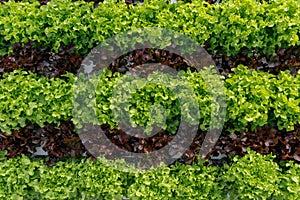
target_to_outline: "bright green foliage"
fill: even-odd
[[[251,121],[251,128],[254,129],[258,126],[262,126],[268,122],[268,116],[270,113],[270,106],[275,92],[271,86],[274,86],[275,76],[271,74],[257,71],[255,70],[248,70],[247,67],[241,66],[240,67],[233,69],[234,73],[229,75],[229,78],[225,80],[227,91],[227,120],[231,119],[235,129],[246,127]]]
[[[300,190],[299,186],[300,174],[300,166],[291,162],[286,164],[287,170],[282,169],[273,160],[274,156],[268,155],[263,156],[248,149],[248,154],[244,157],[235,157],[232,164],[229,164],[222,167],[210,166],[206,166],[204,161],[200,161],[192,165],[177,164],[170,167],[162,166],[158,168],[142,172],[136,169],[136,173],[130,173],[116,170],[110,167],[99,160],[95,161],[87,160],[68,160],[64,162],[58,162],[55,166],[51,167],[46,166],[42,160],[34,160],[25,156],[13,158],[0,162],[0,199],[54,199],[116,199],[121,200],[123,196],[132,199],[215,199],[219,200],[230,199],[291,199],[295,200],[299,198]]]
[[[217,181],[218,176],[222,169],[214,166],[204,166],[201,160],[198,164],[190,165],[177,164],[168,168],[169,167],[164,167],[142,173],[135,173],[134,183],[130,185],[127,191],[127,196],[131,199],[201,199],[222,199],[220,187],[221,187]]]
[[[260,155],[253,152],[249,153],[250,149],[248,149],[248,154],[241,158],[235,157],[233,159],[234,163],[232,165],[225,167],[226,169],[224,173],[220,177],[219,181],[224,187],[224,191],[230,199],[270,199],[274,195],[280,194],[279,185],[280,187],[280,178],[281,170],[278,165],[278,164],[272,161],[275,157],[271,155],[265,156]]]
[[[299,91],[300,83],[299,74],[295,77],[291,75],[288,71],[282,72],[277,76],[267,73],[254,70],[249,70],[241,65],[234,69],[234,73],[229,75],[229,77],[225,82],[225,86],[227,89],[227,121],[231,121],[234,126],[234,130],[244,129],[249,124],[251,124],[251,129],[255,129],[255,127],[267,124],[276,124],[280,130],[281,129],[293,130],[296,123],[299,123],[300,119],[300,95]]]
[[[18,3],[12,2],[5,4],[0,4],[0,55],[6,54],[5,53],[4,45],[8,44],[12,44],[18,42],[24,43],[30,40],[35,40],[39,41],[41,30],[44,30],[43,26],[45,22],[41,21],[39,23],[37,12],[39,6],[39,2],[35,1],[35,3],[23,2],[18,5]]]
[[[178,181],[171,174],[171,169],[170,169],[166,167],[162,167],[164,168],[159,168],[152,171],[147,171],[147,172],[135,174],[135,181],[128,189],[128,197],[131,199],[170,199],[173,195],[174,190],[176,190],[176,185],[177,187]]]
[[[276,46],[285,47],[300,44],[299,38],[300,22],[300,4],[298,0],[277,0],[270,3],[260,3],[256,0],[230,0],[211,5],[201,0],[195,0],[191,3],[168,4],[169,0],[146,0],[143,5],[137,5],[129,10],[122,0],[118,3],[111,0],[100,3],[98,8],[93,9],[93,2],[65,0],[53,0],[46,5],[40,6],[38,1],[31,1],[34,3],[20,2],[11,2],[0,5],[0,56],[6,53],[5,45],[11,45],[17,42],[23,43],[30,40],[36,41],[36,44],[51,48],[57,51],[60,45],[64,45],[72,43],[76,45],[76,51],[83,54],[87,53],[89,48],[94,47],[113,35],[132,29],[148,27],[157,27],[169,29],[185,34],[202,45],[207,41],[210,45],[212,50],[224,52],[228,55],[235,54],[244,46],[265,54],[274,54]]]
[[[193,91],[196,96],[198,102],[200,115],[199,117],[200,121],[199,126],[201,130],[208,130],[209,126],[212,129],[220,129],[223,125],[222,120],[217,118],[225,118],[226,106],[226,89],[224,86],[224,77],[219,75],[213,67],[205,68],[196,73],[191,73],[190,71],[186,72],[181,72],[179,73],[182,77],[183,80],[188,82]]]
[[[96,111],[98,119],[91,119],[92,114],[85,110],[85,107],[76,104],[76,109],[80,115],[76,118],[75,123],[77,125],[83,122],[91,122],[97,124],[108,123],[115,128],[119,122],[136,126],[149,126],[155,124],[165,129],[167,123],[172,133],[177,124],[176,117],[180,113],[188,123],[194,124],[195,119],[199,119],[199,126],[201,130],[207,130],[210,125],[214,128],[219,128],[223,125],[218,121],[212,123],[212,117],[220,115],[221,109],[225,107],[214,99],[222,97],[222,91],[226,94],[226,120],[232,123],[234,128],[228,127],[224,128],[230,131],[247,130],[248,126],[251,125],[251,129],[268,124],[272,125],[276,125],[281,129],[293,130],[296,123],[299,123],[299,103],[300,99],[299,90],[299,73],[295,78],[287,72],[282,72],[277,76],[267,73],[254,70],[250,70],[241,65],[234,70],[234,72],[229,78],[225,80],[225,91],[217,90],[223,84],[221,76],[215,75],[207,70],[202,70],[199,72],[193,73],[189,71],[179,73],[180,80],[174,81],[167,77],[159,74],[154,74],[153,78],[149,75],[148,86],[143,78],[137,80],[131,76],[117,74],[118,77],[110,78],[111,73],[107,71],[101,75],[100,81],[93,80],[97,77],[90,79],[97,85],[96,94]],[[184,86],[183,82],[188,83],[188,87],[192,88],[194,94],[199,106],[199,113],[192,113],[193,109],[187,107],[185,102],[193,102],[192,94],[188,94],[182,93],[181,96],[173,93],[176,89]],[[158,105],[159,111],[164,110],[165,113],[153,112],[153,105]],[[161,79],[161,85],[149,84],[149,81],[154,78],[158,84]],[[85,93],[88,90],[81,86],[77,88],[82,89],[84,96],[90,96]],[[178,106],[176,99],[183,105]],[[88,104],[93,101],[89,98]],[[146,133],[152,132],[149,128]],[[95,105],[92,102],[90,106]],[[127,121],[122,119],[131,119]]]
[[[2,79],[0,81],[0,126],[2,131],[9,133],[18,127],[24,127],[28,122],[32,122],[42,126],[44,122],[57,123],[62,120],[68,120],[71,116],[72,110],[72,104],[71,97],[73,89],[72,88],[72,84],[74,77],[70,75],[65,75],[69,78],[68,83],[62,79],[48,79],[45,77],[41,77],[35,74],[19,70],[15,70],[14,72],[4,74]]]
[[[145,128],[145,133],[150,134],[154,125],[169,131],[175,133],[179,124],[182,119],[193,125],[198,125],[199,121],[198,119],[201,118],[201,127],[207,127],[209,124],[207,117],[210,118],[210,108],[206,108],[209,97],[209,92],[199,93],[205,91],[204,89],[194,94],[194,86],[188,77],[193,75],[190,71],[188,74],[182,73],[176,78],[170,75],[161,73],[153,73],[146,78],[139,78],[129,75],[122,75],[116,72],[113,78],[111,72],[104,69],[100,76],[95,74],[88,81],[83,77],[79,76],[76,82],[76,89],[73,96],[74,102],[74,116],[73,121],[78,128],[81,128],[82,123],[87,123],[102,124],[107,123],[113,127],[117,127],[118,123],[130,124],[134,127],[139,126]],[[204,80],[199,79],[199,85],[205,85]],[[196,112],[203,107],[202,113]],[[197,77],[201,77],[200,73]]]
[[[273,87],[273,89],[275,92],[275,97],[273,102],[271,106],[274,111],[275,120],[274,121],[280,129],[282,128],[286,128],[289,130],[293,130],[295,122],[299,122],[300,120],[300,69],[295,79],[288,71],[281,71],[277,78]]]
[[[110,70],[104,70],[94,74],[89,79],[81,74],[77,77],[74,83],[74,87],[75,87],[72,100],[73,100],[73,122],[77,128],[82,128],[82,124],[84,123],[103,124],[107,123],[113,127],[117,126],[113,120],[112,110],[110,108],[111,105],[110,100],[112,96],[113,91],[118,79],[116,78],[120,76],[120,73],[116,73],[113,78]]]
[[[1,171],[0,178],[0,198],[5,199],[21,199],[25,196],[29,198],[37,197],[39,194],[35,193],[32,186],[39,180],[39,170],[43,168],[44,163],[42,161],[38,161],[32,162],[29,158],[24,156],[25,157],[13,159],[9,159],[3,163],[0,163],[1,166],[0,171]]]
[[[134,126],[140,126],[145,127],[145,132],[149,134],[152,130],[152,126],[157,126],[173,133],[175,133],[180,122],[180,120],[184,120],[190,124],[194,125],[198,125],[199,121],[199,112],[197,112],[198,107],[197,96],[194,94],[193,87],[190,83],[180,76],[176,77],[171,75],[157,72],[155,72],[146,78],[139,78],[129,75],[125,75],[120,78],[117,84],[114,88],[114,92],[111,101],[111,106],[115,118],[119,122],[126,124],[130,123]]]
[[[90,198],[95,199],[120,199],[119,196],[124,194],[126,185],[130,179],[130,175],[127,175],[107,167],[101,163],[88,160],[77,161],[59,162],[53,167],[48,167],[41,161],[34,161],[24,156],[14,159],[10,159],[3,163],[0,163],[1,167],[0,168],[0,198],[5,199],[80,199]]]
[[[224,83],[224,91],[215,89],[220,88],[223,83],[221,75],[210,74],[209,69],[198,72],[182,72],[178,74],[179,79],[172,79],[164,74],[156,74],[149,76],[147,81],[129,76],[115,73],[113,77],[110,71],[106,70],[99,76],[95,74],[90,79],[76,78],[71,74],[67,74],[68,83],[62,79],[49,79],[30,73],[18,70],[4,75],[0,82],[0,129],[4,132],[9,133],[13,130],[23,127],[30,121],[41,126],[46,122],[57,123],[61,120],[69,119],[74,116],[73,121],[77,128],[81,128],[83,123],[103,124],[107,123],[116,128],[119,122],[125,119],[129,119],[128,123],[134,126],[146,127],[146,133],[150,133],[153,124],[174,133],[180,120],[184,120],[193,125],[199,124],[200,130],[207,130],[209,126],[220,128],[223,123],[212,121],[213,117],[218,117],[223,107],[227,113],[225,121],[232,123],[234,128],[224,127],[230,131],[247,130],[248,126],[253,129],[267,124],[276,125],[281,129],[294,130],[294,125],[300,122],[299,106],[300,102],[299,94],[300,73],[295,77],[286,72],[282,72],[277,76],[254,70],[249,70],[243,66],[238,66]],[[215,100],[222,97],[222,91],[226,96],[226,106]],[[199,112],[195,112],[195,106],[199,106]],[[76,81],[76,90],[72,90]]]
[[[111,73],[106,70],[99,76],[95,75],[88,82],[83,78],[79,78],[80,82],[76,86],[74,107],[75,113],[73,121],[80,129],[83,122],[87,122],[97,124],[102,124],[107,123],[116,128],[119,122],[126,125],[130,124],[134,127],[139,126],[144,128],[145,133],[149,135],[155,126],[175,134],[181,120],[183,120],[191,125],[199,125],[201,129],[206,130],[211,124],[212,110],[213,108],[213,115],[218,115],[222,106],[216,99],[222,97],[225,99],[225,92],[215,88],[221,88],[219,84],[223,84],[220,76],[216,74],[215,70],[208,68],[198,73],[186,72],[180,72],[176,78],[174,76],[157,72],[150,75],[146,78],[137,78],[131,75],[126,75],[114,74],[118,77],[111,77]],[[212,128],[220,128],[222,124],[215,122]],[[91,92],[96,90],[96,96]],[[94,112],[96,106],[96,111]]]
[[[125,175],[111,168],[106,167],[106,166],[99,162],[87,161],[82,160],[80,163],[76,162],[60,162],[56,164],[53,168],[48,169],[40,170],[39,184],[33,184],[34,190],[40,192],[47,199],[69,199],[81,197],[87,197],[97,199],[112,199],[124,193],[124,186],[128,180],[126,180],[127,177]],[[131,179],[129,175],[127,179]]]
[[[180,116],[180,106],[174,94],[169,89],[164,86],[150,83],[138,89],[130,91],[125,89],[126,92],[122,92],[129,98],[129,102],[125,102],[125,98],[122,98],[122,103],[120,104],[118,103],[121,98],[115,95],[112,99],[112,104],[111,108],[120,111],[114,113],[115,119],[119,119],[118,122],[126,123],[127,121],[136,127],[137,125],[145,127],[145,133],[150,133],[153,125],[164,128],[170,132],[176,132],[177,128],[179,124]],[[124,109],[125,111],[121,113],[121,109]],[[129,109],[129,113],[125,112]],[[130,121],[126,119],[131,119]]]
[[[280,177],[281,181],[280,186],[279,184],[280,193],[277,193],[274,197],[276,198],[274,199],[282,200],[287,199],[296,200],[300,198],[300,165],[295,164],[292,162],[288,162],[290,163],[286,163],[286,167],[288,167],[288,170],[284,173],[282,173]]]
[[[234,54],[240,50],[241,48],[245,46],[252,49],[259,49],[265,54],[270,54],[274,53],[276,46],[294,45],[299,44],[299,13],[300,4],[298,0],[287,1],[279,0],[271,1],[271,3],[262,2],[255,0],[229,0],[216,5],[214,9],[211,10],[211,15],[214,12],[218,13],[216,22],[213,25],[213,32],[211,36],[210,43],[213,47],[222,46],[226,53]]]
[[[203,165],[202,161],[198,161],[200,162],[191,166],[187,165],[183,165],[179,164],[179,165],[172,166],[172,174],[177,184],[176,189],[174,191],[174,195],[175,199],[197,199],[201,200],[210,199],[224,199],[224,196],[222,196],[222,192],[224,189],[218,181],[219,174],[222,173],[222,169],[215,166],[207,166]]]
[[[159,21],[158,22],[159,26],[165,28],[180,32],[190,37],[196,41],[200,44],[204,44],[204,42],[208,40],[214,31],[213,24],[217,22],[217,17],[219,14],[213,11],[215,6],[207,3],[203,1],[193,1],[193,3],[186,4],[181,2],[177,4],[172,4],[167,7],[160,12],[157,17]],[[217,43],[222,46],[225,44]],[[145,10],[148,8],[144,8]]]

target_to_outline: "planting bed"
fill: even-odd
[[[300,193],[300,40],[300,4],[298,0],[279,0],[265,1],[247,0],[207,1],[187,1],[171,4],[167,1],[146,1],[141,5],[133,1],[73,1],[67,0],[0,2],[0,198],[15,199],[204,199],[300,199]],[[121,77],[125,77],[127,72],[134,73],[142,64],[159,63],[177,70],[184,80],[188,81],[195,92],[201,113],[199,128],[193,141],[183,155],[170,165],[141,173],[130,173],[116,170],[105,165],[106,160],[97,160],[89,151],[79,137],[77,127],[87,122],[100,124],[110,142],[122,149],[136,153],[145,153],[155,151],[170,143],[175,135],[173,130],[178,118],[178,103],[170,101],[174,95],[163,87],[149,86],[137,93],[130,109],[138,112],[132,116],[140,126],[149,123],[147,109],[151,103],[158,102],[171,112],[167,117],[168,127],[150,138],[138,138],[118,129],[112,115],[110,106],[115,100],[112,93]],[[215,63],[219,78],[224,80],[224,92],[227,102],[225,123],[222,132],[218,140],[204,160],[198,157],[210,120],[210,112],[213,106],[217,107],[207,92],[207,86],[202,77],[182,56],[159,48],[136,49],[115,59],[99,78],[96,93],[98,122],[90,121],[89,116],[73,116],[72,108],[84,113],[82,108],[72,103],[74,84],[78,70],[91,49],[108,38],[131,29],[135,30],[143,27],[160,27],[182,33],[192,38],[206,49]],[[127,42],[120,39],[120,45]],[[190,133],[185,133],[183,137],[188,137]],[[82,86],[78,91],[86,89]]]

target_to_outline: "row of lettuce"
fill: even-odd
[[[224,120],[230,124],[223,128],[229,131],[235,131],[253,129],[267,124],[280,129],[293,130],[295,124],[300,123],[300,73],[293,77],[288,71],[282,71],[279,75],[275,75],[250,69],[240,64],[225,80],[223,76],[217,74],[214,68],[207,68],[198,72],[182,71],[177,74],[178,79],[174,79],[166,74],[156,73],[146,78],[138,78],[130,74],[113,73],[108,70],[102,70],[87,79],[83,74],[76,76],[70,73],[66,74],[64,78],[47,78],[33,73],[19,70],[4,74],[0,82],[0,128],[2,132],[7,133],[25,126],[30,122],[37,124],[42,127],[45,122],[58,124],[62,120],[72,119],[77,128],[81,128],[83,123],[108,124],[115,128],[121,120],[125,119],[133,125],[137,125],[150,129],[153,125],[157,125],[172,132],[180,121],[180,116],[185,116],[188,123],[199,124],[200,130],[206,130],[210,127],[215,129],[222,128],[222,120],[213,121],[224,114]]]
[[[65,0],[54,0],[43,6],[38,1],[32,0],[31,1],[17,2],[11,1],[0,5],[0,56],[11,52],[11,45],[18,42],[23,43],[30,41],[35,41],[37,45],[58,51],[60,46],[74,44],[77,52],[85,54],[92,48],[112,36],[130,30],[141,29],[147,27],[158,27],[182,33],[190,37],[201,45],[208,44],[211,50],[215,52],[222,52],[228,55],[237,54],[242,47],[247,47],[252,53],[273,54],[276,48],[283,48],[300,44],[299,38],[300,22],[300,5],[298,1],[292,0],[278,0],[268,3],[255,0],[230,0],[224,1],[220,4],[209,4],[201,0],[196,0],[191,3],[184,3],[170,4],[168,0],[145,0],[144,5],[138,5],[130,10],[121,0],[118,4],[113,0],[106,0],[95,9],[92,2]],[[126,41],[119,41],[122,46]]]
[[[221,167],[206,165],[203,161],[193,165],[187,165],[177,164],[170,167],[164,166],[158,168],[154,170],[133,173],[129,173],[107,164],[100,159],[96,161],[86,160],[70,160],[63,162],[59,162],[53,167],[45,166],[42,160],[33,160],[25,156],[0,161],[0,198],[5,199],[118,199],[120,200],[125,198],[136,199],[215,199],[219,200],[228,199],[288,199],[295,200],[300,198],[300,166],[291,162],[287,162],[280,166],[273,160],[274,156],[257,154],[248,149],[248,153],[243,157],[235,157],[231,164]]]

